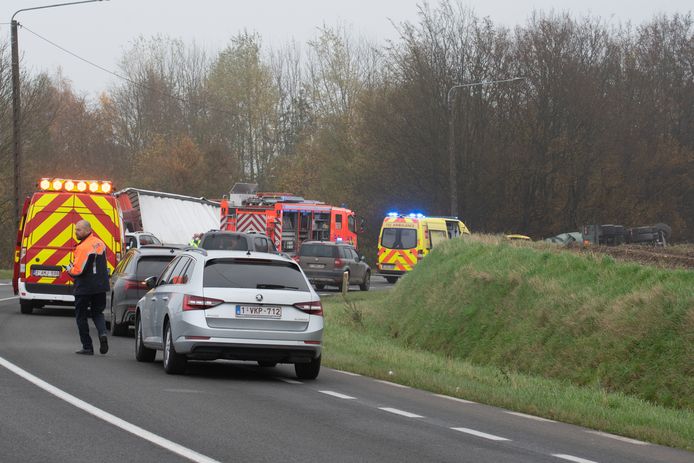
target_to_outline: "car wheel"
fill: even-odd
[[[319,290],[323,290],[325,288],[325,284],[321,283],[316,283],[315,286],[316,289]]]
[[[128,328],[127,324],[120,324],[116,322],[116,318],[112,304],[110,310],[110,331],[112,336],[127,336],[128,332]]]
[[[386,278],[387,282],[391,284],[395,284],[397,282],[398,278],[399,277],[389,276],[384,277]]]
[[[267,361],[258,361],[258,366],[264,368],[271,368],[276,366],[277,364],[277,362]]]
[[[187,358],[183,355],[176,353],[173,343],[170,325],[167,323],[165,327],[165,337],[163,361],[163,365],[167,374],[181,374],[185,372],[187,362]]]
[[[307,363],[295,363],[295,371],[296,375],[299,379],[310,380],[316,379],[320,371],[321,361],[321,355]]]
[[[370,272],[367,271],[365,275],[364,280],[360,285],[360,290],[363,291],[368,291],[370,287]]]
[[[20,301],[20,310],[22,314],[32,314],[33,310],[33,303],[30,301]]]
[[[156,354],[156,350],[145,347],[143,342],[142,325],[139,315],[136,319],[135,348],[135,352],[136,360],[140,362],[146,362],[150,363],[154,361]]]

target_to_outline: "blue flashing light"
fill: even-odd
[[[390,212],[386,215],[389,216],[387,217],[394,218],[398,217],[398,213],[396,212]]]
[[[416,217],[420,219],[425,218],[425,215],[420,213],[418,213],[417,212]]]
[[[411,213],[407,216],[410,218],[417,218],[417,215],[415,213]]]

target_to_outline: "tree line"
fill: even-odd
[[[81,95],[60,75],[22,73],[23,192],[31,192],[40,176],[112,178],[117,188],[131,186],[220,199],[235,182],[256,182],[263,191],[286,191],[354,209],[368,221],[363,243],[372,252],[382,217],[391,210],[449,216],[451,196],[449,122],[454,119],[453,161],[457,172],[458,215],[473,231],[523,233],[539,239],[591,223],[616,223],[632,226],[664,222],[672,226],[674,240],[692,241],[694,234],[694,29],[691,14],[660,15],[640,25],[616,24],[598,18],[536,12],[526,22],[511,29],[480,17],[456,0],[446,0],[436,6],[420,5],[418,21],[396,25],[399,39],[380,45],[354,35],[346,26],[322,27],[313,40],[269,48],[258,34],[245,31],[234,36],[223,50],[213,53],[170,36],[140,37],[123,55],[118,66],[119,80],[93,101]],[[11,260],[16,225],[12,221],[11,73],[8,44],[0,43],[0,165],[0,261],[5,267]],[[519,77],[522,81],[455,88],[448,108],[448,92],[456,85]]]

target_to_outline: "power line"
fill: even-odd
[[[194,106],[191,102],[181,97],[165,92],[161,90],[133,80],[128,77],[115,72],[84,58],[30,29],[22,24],[18,23],[18,25],[38,38],[44,41],[79,60],[100,70],[125,81],[144,89],[155,92],[178,101],[187,105]],[[234,114],[229,111],[220,109],[213,107],[207,107],[208,110],[234,116]]]

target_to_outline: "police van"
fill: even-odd
[[[74,301],[72,280],[62,268],[73,261],[73,250],[77,243],[74,234],[74,224],[83,218],[91,224],[93,233],[105,243],[108,269],[110,275],[120,259],[124,240],[122,216],[112,192],[112,185],[110,181],[43,178],[38,182],[38,190],[26,199],[20,219],[14,259],[13,285],[15,294],[19,295],[21,312],[27,314],[45,305],[72,305]]]
[[[395,283],[399,277],[412,270],[419,260],[428,254],[432,248],[445,241],[466,234],[471,234],[463,222],[454,217],[429,217],[419,214],[400,215],[392,211],[385,217],[380,231],[378,243],[378,257],[377,268],[389,283]]]

